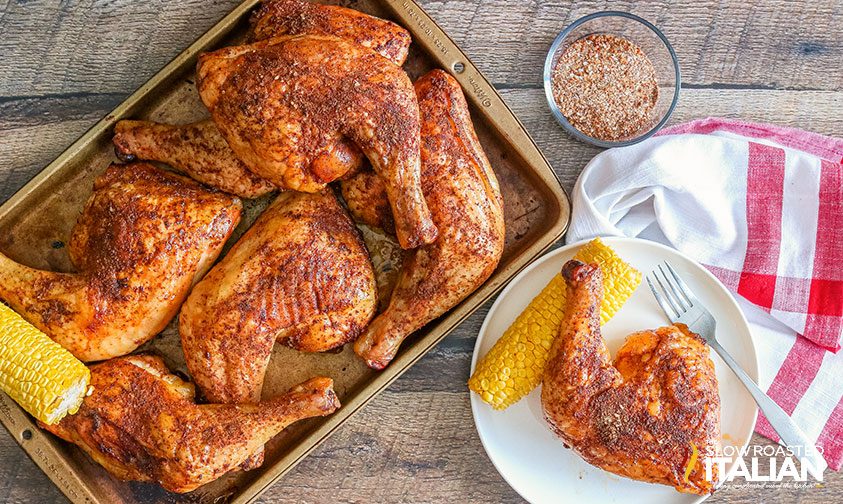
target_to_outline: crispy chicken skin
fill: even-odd
[[[438,241],[408,253],[404,260],[398,281],[387,309],[376,318],[355,344],[355,351],[373,368],[382,369],[393,359],[402,341],[410,334],[453,307],[481,285],[496,268],[504,247],[504,226],[503,203],[497,180],[474,132],[467,106],[459,84],[444,71],[434,70],[419,79],[415,85],[422,117],[422,180],[423,190],[440,234]]]
[[[117,156],[124,161],[139,159],[163,162],[212,187],[246,198],[255,198],[276,189],[273,184],[252,173],[235,154],[212,121],[205,121],[184,125],[168,125],[145,121],[132,121],[124,120],[117,123],[113,140]],[[297,0],[271,0],[263,3],[252,17],[252,39],[259,40],[284,35],[312,34],[337,36],[369,48],[400,66],[406,59],[411,39],[407,31],[395,24],[348,8],[323,5]],[[326,148],[321,163],[329,167],[329,171],[348,175],[359,170],[365,158],[357,146],[347,138],[339,138],[335,144]]]
[[[394,222],[383,179],[371,170],[365,169],[349,177],[340,180],[341,193],[348,207],[349,211],[356,221],[374,228],[378,228],[391,235],[395,234]],[[424,185],[425,170],[423,164],[422,181]],[[435,223],[435,211],[431,208]]]
[[[602,273],[597,265],[589,265],[573,260],[565,264],[562,273],[568,285],[569,303],[557,337],[550,350],[550,357],[543,380],[541,399],[545,417],[558,436],[589,463],[613,473],[634,479],[673,486],[679,491],[703,495],[713,492],[717,477],[712,481],[705,480],[704,457],[706,453],[716,453],[720,445],[720,403],[713,363],[703,340],[683,326],[672,326],[631,334],[619,351],[613,364],[600,332],[600,307],[602,300]],[[684,474],[693,453],[692,442],[700,454],[686,481]]]
[[[112,165],[94,181],[94,190],[72,232],[68,247],[71,260],[79,273],[57,273],[25,267],[0,254],[0,297],[25,318],[83,361],[95,361],[127,354],[160,332],[175,315],[193,285],[210,267],[240,220],[242,205],[238,198],[204,188],[192,180],[140,163],[125,165]]]
[[[257,402],[260,398],[265,374],[275,342],[303,351],[316,352],[337,348],[355,339],[373,318],[377,305],[376,281],[371,261],[359,232],[330,188],[319,193],[282,193],[204,279],[196,285],[182,309],[179,324],[183,352],[191,375],[209,401],[217,403]],[[262,452],[244,464],[244,469],[253,469],[262,463]]]
[[[170,373],[161,358],[147,355],[134,355],[107,361],[91,368],[93,393],[84,400],[78,413],[66,417],[56,425],[41,427],[78,446],[116,477],[125,480],[157,482],[167,490],[179,493],[188,492],[214,480],[235,468],[258,448],[291,424],[302,419],[329,415],[340,407],[331,378],[317,377],[296,386],[286,393],[256,404],[226,405],[211,404],[197,405],[194,401],[193,385]]]
[[[253,40],[261,40],[286,35],[313,34],[331,35],[346,39],[373,50],[399,66],[405,62],[411,42],[411,37],[408,31],[394,23],[349,8],[313,3],[302,0],[264,0],[251,18]]]
[[[113,141],[116,155],[123,161],[131,161],[137,158],[165,163],[209,186],[245,198],[255,198],[275,190],[274,185],[252,173],[235,155],[212,121],[208,120],[180,126],[162,124],[146,121],[123,120],[116,123]]]
[[[193,290],[182,309],[179,322],[182,345],[189,370],[204,394],[212,402],[233,403],[259,400],[265,371],[275,342],[303,351],[316,352],[329,350],[344,345],[358,336],[373,317],[377,303],[375,276],[370,258],[359,232],[329,188],[320,193],[311,194],[290,192],[281,194],[225,256]]]
[[[351,139],[366,155],[376,171],[384,180],[395,219],[398,241],[403,248],[413,248],[435,241],[437,232],[421,190],[420,175],[420,125],[417,100],[411,82],[403,70],[370,49],[336,37],[315,35],[299,35],[274,38],[248,45],[225,48],[200,56],[197,68],[199,93],[221,132],[238,157],[255,173],[282,188],[314,193],[347,173],[347,167],[334,162],[337,148],[343,138]]]

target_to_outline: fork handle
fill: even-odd
[[[782,441],[804,464],[807,460],[807,469],[817,480],[822,481],[822,476],[827,464],[822,454],[816,449],[814,444],[808,437],[793,421],[790,416],[759,387],[723,347],[711,337],[709,344],[719,355],[741,381],[753,397],[769,423],[780,437]]]

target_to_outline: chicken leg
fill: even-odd
[[[412,39],[408,31],[394,23],[346,7],[319,4],[301,0],[264,0],[251,18],[253,40],[262,40],[278,36],[308,34],[331,35],[348,40],[377,52],[398,66],[404,65]]]
[[[300,35],[274,38],[248,45],[226,48],[200,56],[197,68],[199,93],[223,135],[239,158],[255,173],[280,187],[309,192],[317,191],[343,175],[321,161],[336,148],[338,141],[346,137],[359,146],[385,182],[395,221],[398,240],[402,248],[412,248],[435,241],[437,233],[422,193],[419,177],[420,160],[418,104],[409,78],[401,69],[370,49],[336,37],[313,35]]]
[[[124,121],[117,122],[113,140],[117,156],[126,161],[140,159],[163,162],[212,187],[246,198],[258,197],[274,189],[274,185],[252,173],[233,152],[212,121],[176,126],[144,121]],[[252,17],[252,36],[255,41],[282,35],[307,34],[333,35],[372,49],[399,66],[405,61],[411,41],[409,33],[398,25],[348,8],[311,3],[301,0],[266,0]],[[359,170],[363,162],[363,154],[353,142],[342,137],[334,146],[328,147],[318,163],[331,173],[342,173],[348,176]]]
[[[234,154],[212,121],[208,120],[187,125],[175,126],[145,121],[123,120],[116,123],[113,141],[116,155],[123,161],[130,161],[136,158],[166,163],[196,180],[214,188],[245,198],[255,198],[275,190],[274,185],[252,173]]]
[[[179,493],[188,492],[212,481],[237,467],[256,450],[289,425],[303,419],[328,415],[340,407],[331,379],[322,377],[314,378],[296,386],[286,393],[264,402],[238,405],[196,404],[192,385],[169,372],[161,358],[145,355],[135,355],[107,361],[91,368],[93,393],[85,399],[78,414],[66,416],[59,424],[40,426],[65,440],[77,445],[112,474],[122,480],[159,482],[166,490]]]
[[[717,473],[711,482],[705,478],[703,455],[717,453],[720,441],[720,405],[717,382],[708,348],[702,339],[681,325],[639,332],[629,336],[612,363],[600,331],[600,306],[602,302],[602,273],[597,265],[587,265],[572,259],[561,269],[568,286],[568,306],[560,327],[559,335],[552,344],[541,391],[541,399],[545,417],[558,436],[589,463],[613,473],[638,480],[674,486],[678,491],[703,495],[712,492],[717,481]],[[702,455],[688,471],[694,449]]]
[[[273,345],[277,342],[304,351],[315,352],[331,350],[353,340],[368,324],[375,312],[377,301],[375,277],[371,261],[360,234],[329,188],[320,193],[312,194],[290,192],[281,194],[213,269],[196,285],[182,308],[179,324],[183,350],[190,373],[208,400],[224,404],[259,400],[264,375]]]
[[[453,307],[483,283],[496,268],[503,250],[505,233],[502,199],[496,178],[475,134],[462,90],[453,77],[440,70],[435,70],[418,79],[415,84],[422,120],[422,177],[423,190],[440,234],[436,242],[408,253],[403,262],[401,272],[387,309],[376,318],[355,344],[355,351],[373,368],[382,369],[393,359],[402,341],[410,334]],[[377,206],[374,199],[368,200],[370,208]]]
[[[112,165],[94,182],[94,190],[72,232],[68,247],[71,260],[79,273],[57,273],[29,268],[0,254],[0,297],[25,318],[83,361],[95,361],[127,354],[160,332],[175,315],[193,283],[203,275],[220,253],[224,244],[239,222],[242,206],[237,198],[206,189],[195,182],[144,163],[126,165]]]
[[[377,305],[376,283],[372,264],[359,232],[329,188],[320,193],[282,193],[228,253],[194,289],[182,309],[180,317],[180,335],[188,369],[208,400],[221,403],[255,402],[260,399],[266,368],[276,342],[301,350],[315,352],[337,348],[357,337],[371,320]],[[262,460],[258,457],[246,467],[256,467]]]

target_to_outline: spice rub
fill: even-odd
[[[609,141],[618,141],[633,137],[652,122],[659,94],[659,89],[653,64],[639,46],[624,38],[607,34],[592,34],[576,40],[563,53],[556,62],[552,76],[552,92],[560,110],[574,128],[593,138]]]

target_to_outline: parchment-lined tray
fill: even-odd
[[[331,416],[297,423],[267,444],[266,463],[256,471],[232,473],[191,493],[182,495],[171,494],[152,484],[118,482],[75,447],[39,430],[32,419],[4,394],[0,394],[0,420],[32,458],[73,502],[113,503],[154,502],[249,502],[284,474],[361,407],[393,381],[497,291],[522,268],[561,237],[567,227],[570,212],[569,201],[547,161],[491,85],[436,23],[412,0],[361,0],[342,3],[353,8],[398,22],[412,33],[413,45],[405,68],[413,79],[436,66],[450,71],[461,84],[468,100],[477,133],[499,180],[505,202],[506,244],[501,263],[491,278],[465,301],[406,340],[395,360],[382,372],[369,370],[348,345],[337,354],[306,354],[276,345],[264,385],[264,396],[272,396],[305,379],[320,373],[332,377],[343,407]],[[66,150],[0,208],[0,250],[12,258],[29,266],[60,271],[72,270],[65,249],[56,245],[67,241],[70,231],[91,191],[93,179],[115,159],[111,143],[113,123],[123,118],[141,118],[173,123],[186,123],[208,116],[197,95],[193,81],[197,54],[242,40],[249,16],[258,0],[246,0]],[[160,353],[172,369],[186,371],[175,324],[171,326],[139,350]],[[375,257],[380,284],[387,284],[396,253],[387,240],[365,229],[366,242]],[[246,201],[247,213],[230,244],[242,234],[272,198]]]

